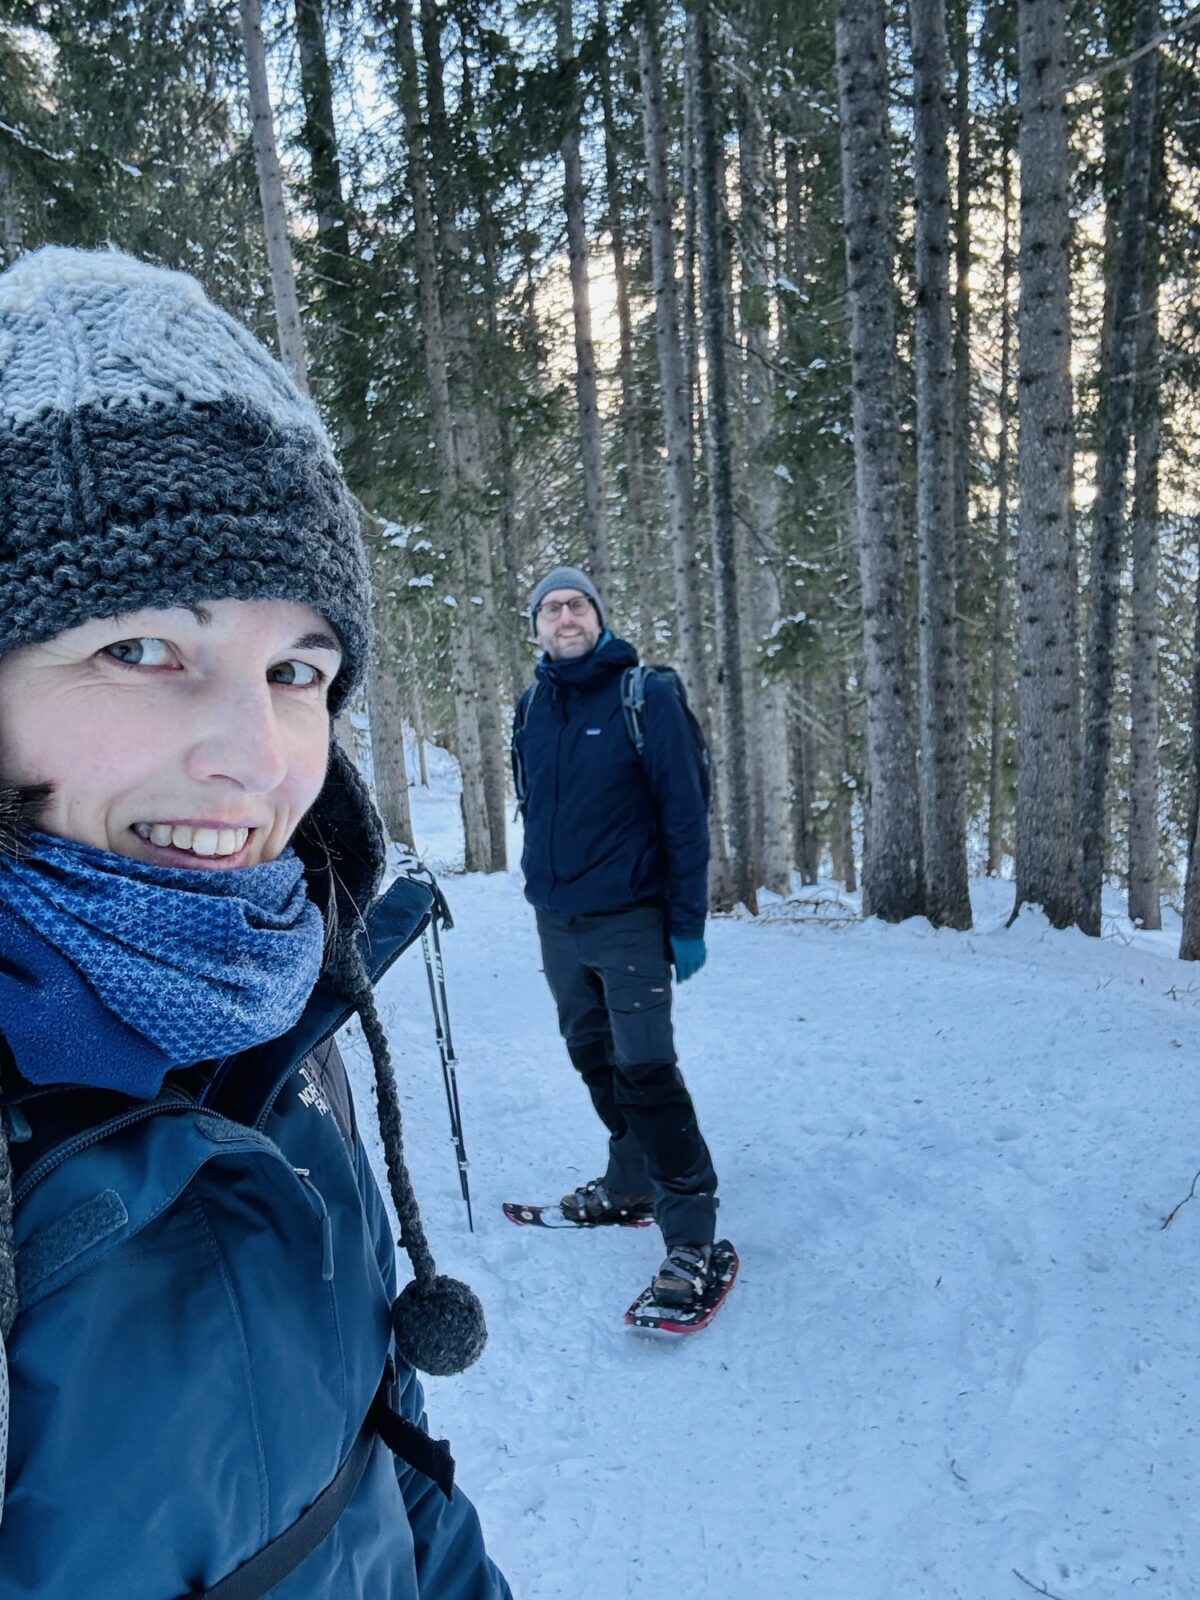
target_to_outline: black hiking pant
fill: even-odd
[[[609,1159],[604,1181],[613,1193],[653,1197],[655,1215],[669,1249],[681,1243],[711,1243],[715,1237],[716,1176],[690,1095],[676,1063],[671,1016],[671,976],[664,912],[657,906],[608,913],[568,916],[538,910],[537,921],[546,978],[557,1006],[560,1030],[572,1061],[588,1088],[594,1107],[609,1132]]]

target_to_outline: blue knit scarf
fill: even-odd
[[[297,1020],[316,982],[322,961],[323,925],[319,911],[306,897],[302,863],[290,849],[273,862],[244,868],[196,870],[157,866],[35,831],[19,856],[0,857],[0,914],[0,1024],[24,1075],[32,1081],[85,1083],[142,1096],[155,1094],[169,1068],[227,1056],[279,1036]],[[97,1024],[105,1011],[115,1020],[115,1028]]]

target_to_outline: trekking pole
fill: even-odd
[[[453,924],[448,905],[433,875],[425,868],[408,874],[427,885],[434,894],[435,905],[427,929],[421,936],[434,1019],[435,1031],[448,1107],[452,1142],[455,1148],[461,1189],[467,1211],[469,1230],[474,1231],[468,1175],[469,1162],[465,1147],[457,1081],[458,1060],[453,1046],[439,930],[439,924],[451,929]]]

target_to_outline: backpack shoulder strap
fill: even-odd
[[[513,731],[510,747],[510,758],[518,810],[523,812],[527,794],[527,781],[523,752],[520,745],[519,735],[525,728],[530,710],[541,688],[541,680],[535,677],[533,681],[520,695],[515,706]]]
[[[639,758],[644,757],[645,739],[645,687],[647,674],[651,669],[640,663],[626,669],[621,678],[621,702],[628,735]]]

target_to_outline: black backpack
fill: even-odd
[[[653,673],[670,687],[684,713],[701,788],[706,807],[711,806],[713,779],[713,758],[702,728],[690,706],[682,679],[674,668],[664,664],[639,664],[626,669],[621,678],[621,704],[628,735],[640,760],[644,759],[645,739],[645,687],[647,676]],[[536,679],[519,697],[515,711],[511,758],[518,809],[523,813],[527,792],[523,759],[520,750],[518,736],[525,725],[530,708],[541,687],[541,681]]]

